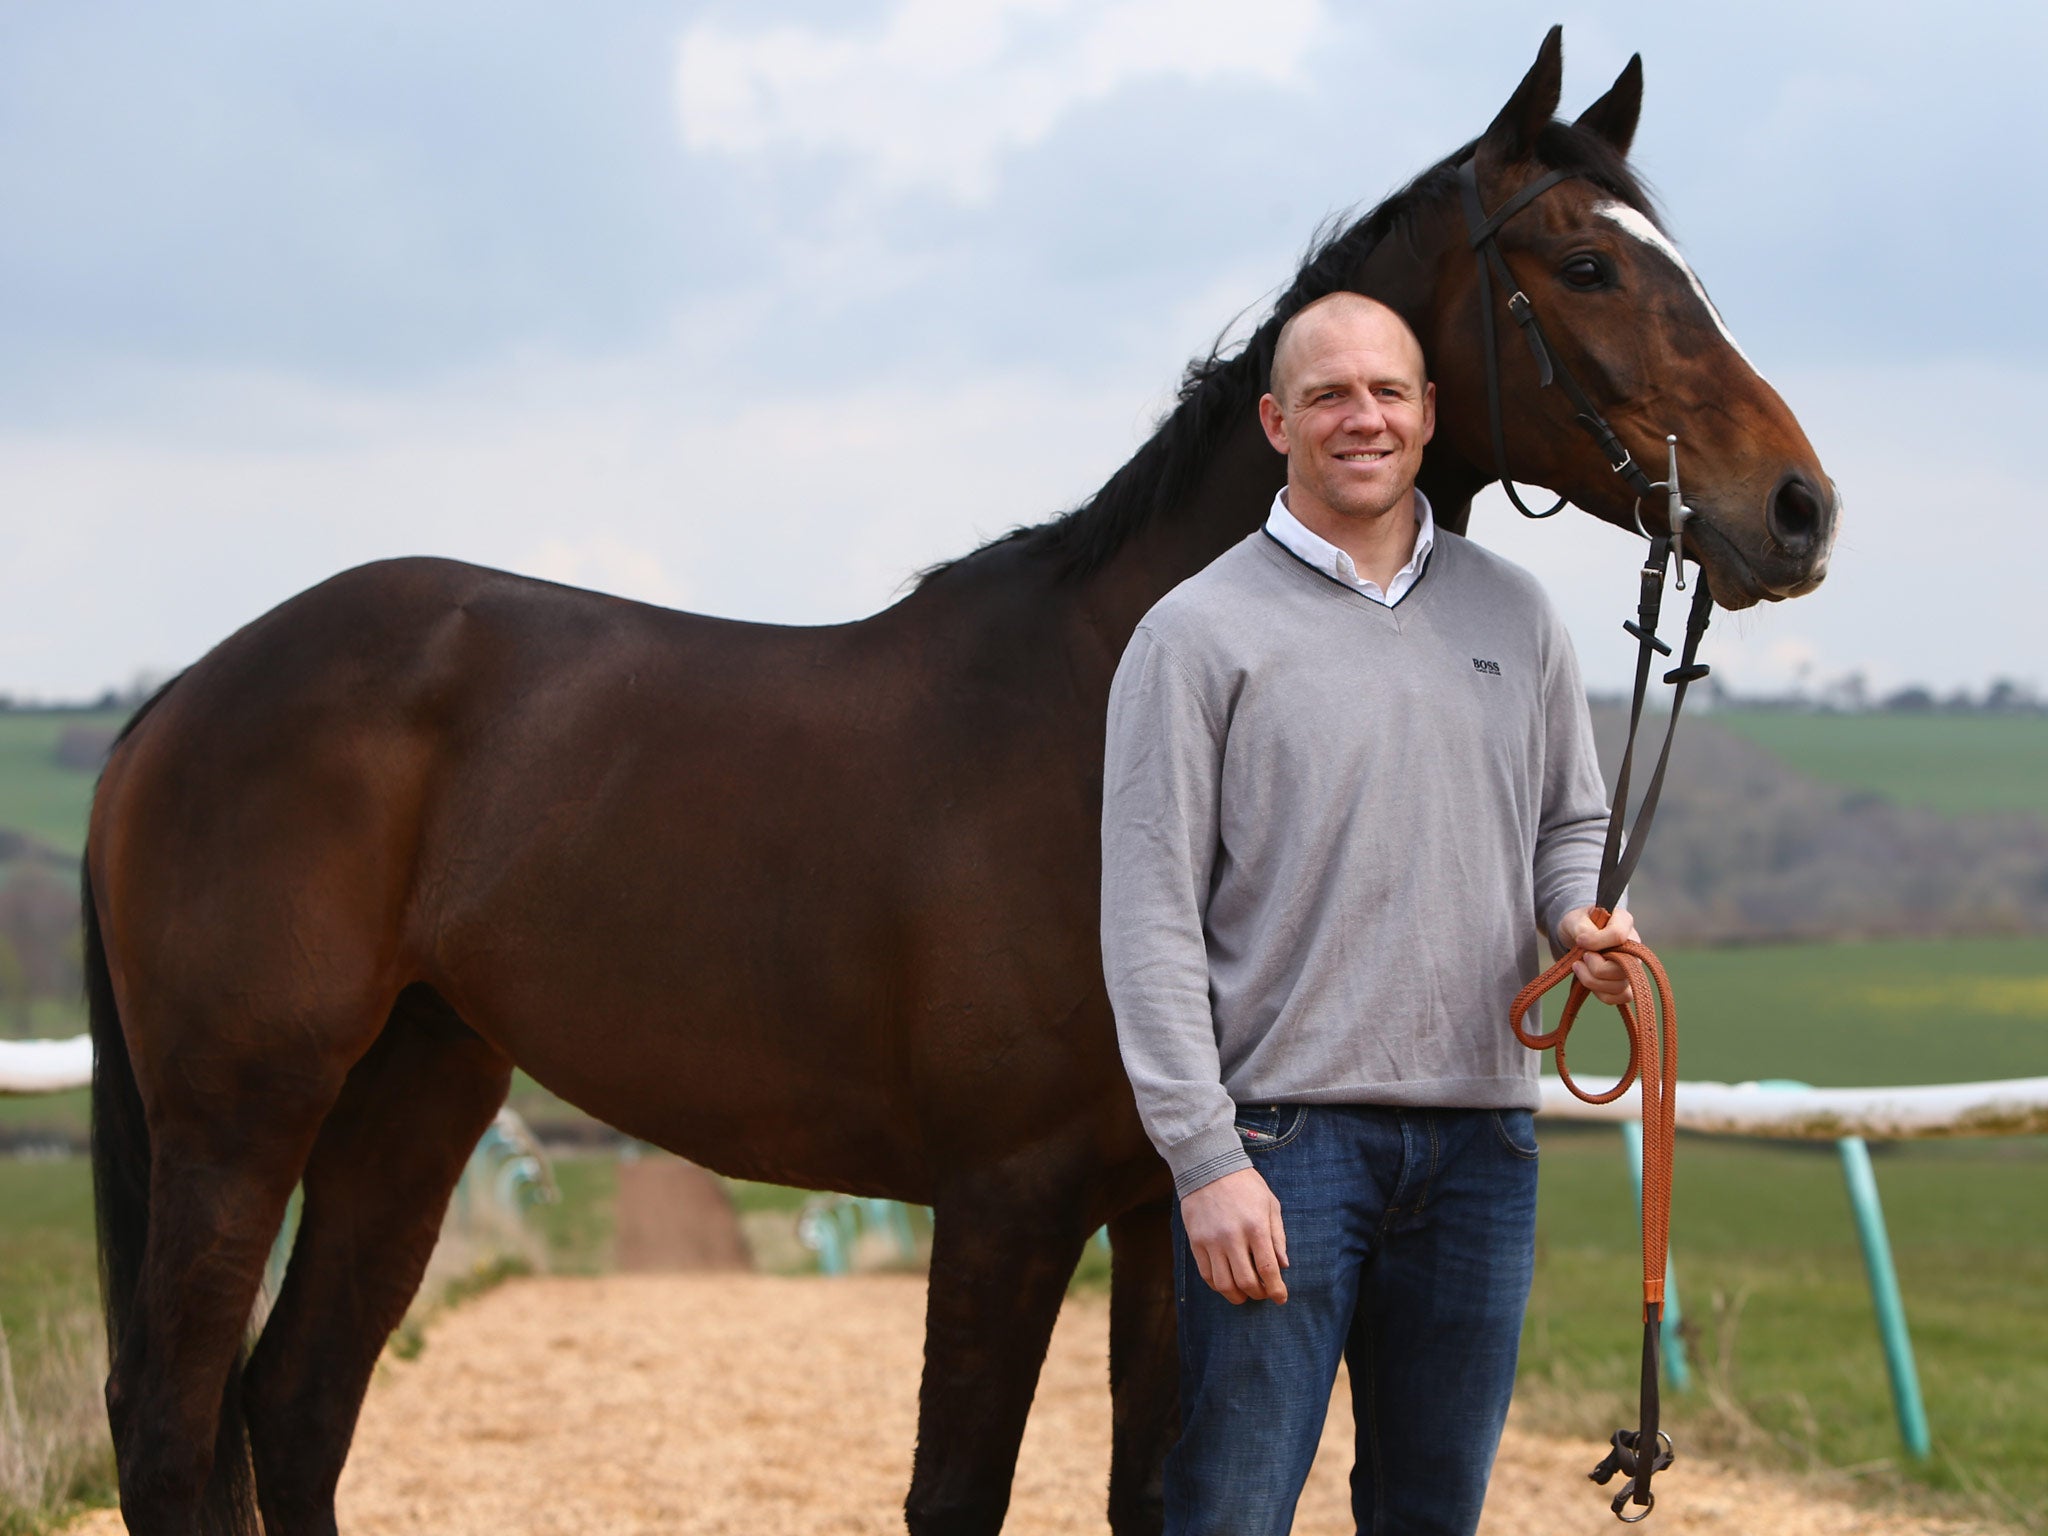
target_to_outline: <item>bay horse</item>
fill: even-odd
[[[1503,228],[1499,245],[1569,364],[1646,463],[1668,430],[1683,435],[1693,549],[1725,607],[1803,593],[1823,577],[1836,498],[1796,420],[1733,345],[1625,160],[1642,98],[1639,59],[1574,123],[1556,119],[1562,47],[1556,30],[1486,133],[1316,249],[1244,347],[1197,363],[1158,432],[1082,507],[933,570],[895,606],[857,623],[798,629],[704,618],[437,559],[390,560],[340,574],[248,624],[167,686],[130,721],[97,786],[84,865],[98,1222],[111,1366],[106,1395],[127,1525],[140,1536],[333,1533],[335,1490],[375,1359],[418,1284],[457,1175],[520,1065],[561,1097],[622,1130],[732,1176],[930,1204],[936,1216],[919,1427],[905,1517],[916,1536],[996,1532],[1048,1335],[1084,1240],[1106,1222],[1112,1234],[1110,1523],[1120,1536],[1159,1530],[1159,1468],[1178,1421],[1165,1168],[1143,1136],[1119,1059],[1097,951],[1099,779],[1108,684],[1135,621],[1169,589],[1257,527],[1285,473],[1255,417],[1280,322],[1325,292],[1351,288],[1392,305],[1422,338],[1441,396],[1423,484],[1453,536],[1495,468],[1483,405],[1477,284],[1457,201],[1456,165],[1470,157],[1489,208],[1550,168],[1570,177]],[[1498,345],[1512,471],[1623,527],[1633,502],[1506,326]],[[276,1306],[244,1356],[265,1255],[296,1185],[304,1212]]]

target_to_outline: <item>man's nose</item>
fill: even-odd
[[[1378,432],[1384,423],[1384,414],[1379,400],[1369,395],[1355,402],[1345,424],[1353,430],[1368,432]]]

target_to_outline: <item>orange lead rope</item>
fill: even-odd
[[[1576,947],[1520,990],[1512,1005],[1510,1025],[1521,1044],[1538,1051],[1555,1048],[1559,1078],[1579,1100],[1595,1104],[1612,1102],[1641,1080],[1643,1140],[1642,1215],[1644,1352],[1640,1419],[1636,1430],[1620,1429],[1612,1435],[1610,1453],[1589,1476],[1604,1486],[1619,1471],[1628,1478],[1612,1501],[1613,1512],[1628,1524],[1645,1519],[1654,1506],[1651,1475],[1670,1466],[1674,1458],[1669,1439],[1659,1429],[1659,1353],[1674,1162],[1677,1055],[1675,1000],[1669,977],[1654,952],[1637,940],[1598,953]],[[1567,1069],[1565,1043],[1589,992],[1573,974],[1574,963],[1592,952],[1617,958],[1627,974],[1631,1001],[1617,1006],[1629,1041],[1628,1067],[1620,1080],[1603,1094],[1579,1086]],[[1537,1035],[1524,1028],[1524,1018],[1546,993],[1569,977],[1572,985],[1561,1017],[1553,1030]],[[1589,914],[1603,928],[1612,914],[1596,906]],[[1642,1510],[1638,1515],[1624,1512],[1631,1501]],[[1654,1452],[1646,1460],[1640,1448]]]
[[[1644,1330],[1638,1427],[1618,1430],[1611,1436],[1609,1453],[1589,1476],[1604,1486],[1620,1471],[1627,1478],[1610,1507],[1627,1524],[1645,1519],[1653,1507],[1652,1474],[1671,1466],[1675,1452],[1659,1426],[1660,1343],[1674,1160],[1677,1055],[1675,1003],[1668,975],[1652,950],[1637,940],[1602,952],[1623,964],[1631,1000],[1618,1006],[1630,1044],[1627,1072],[1613,1088],[1599,1095],[1583,1090],[1568,1073],[1565,1043],[1589,992],[1575,977],[1558,1025],[1543,1035],[1528,1032],[1523,1020],[1544,994],[1571,975],[1574,964],[1589,952],[1577,947],[1520,990],[1512,1004],[1510,1025],[1518,1041],[1535,1050],[1555,1048],[1560,1079],[1575,1096],[1588,1103],[1611,1103],[1640,1080],[1643,1136],[1642,1211]],[[1623,837],[1633,759],[1654,653],[1671,654],[1655,632],[1674,540],[1670,536],[1656,536],[1642,570],[1638,620],[1624,626],[1639,644],[1627,741],[1617,770],[1592,917],[1604,928],[1637,866],[1662,787],[1680,710],[1689,685],[1708,674],[1696,658],[1713,606],[1703,570],[1693,594],[1679,666],[1663,675],[1674,691],[1664,742],[1632,829]],[[1658,486],[1677,500],[1676,444],[1672,445],[1669,479]]]

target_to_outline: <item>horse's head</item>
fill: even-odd
[[[1609,92],[1570,125],[1554,119],[1561,83],[1561,36],[1554,27],[1530,71],[1470,154],[1480,205],[1493,215],[1554,171],[1565,175],[1498,224],[1495,240],[1512,285],[1491,292],[1505,462],[1498,462],[1489,426],[1479,267],[1452,161],[1435,173],[1439,194],[1414,227],[1410,256],[1424,255],[1430,291],[1387,273],[1385,244],[1368,260],[1380,279],[1410,288],[1402,307],[1418,324],[1439,389],[1439,426],[1427,482],[1471,490],[1497,475],[1551,488],[1610,523],[1636,527],[1637,490],[1614,469],[1560,383],[1544,388],[1537,356],[1508,307],[1511,293],[1525,294],[1553,354],[1651,480],[1664,478],[1666,433],[1678,435],[1684,498],[1695,514],[1684,529],[1686,552],[1702,561],[1717,601],[1730,609],[1805,594],[1824,578],[1839,511],[1838,494],[1793,414],[1744,356],[1685,259],[1660,228],[1626,160],[1641,105],[1641,60],[1632,59]],[[1642,525],[1664,532],[1664,497],[1642,498]]]

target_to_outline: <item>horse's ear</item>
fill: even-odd
[[[1530,158],[1539,132],[1554,118],[1560,97],[1562,80],[1562,25],[1554,25],[1545,36],[1535,62],[1480,140],[1480,150],[1497,163],[1516,163]]]
[[[1576,120],[1576,124],[1610,143],[1621,156],[1627,157],[1637,126],[1641,107],[1643,79],[1640,53],[1631,57],[1608,92],[1591,105]]]

